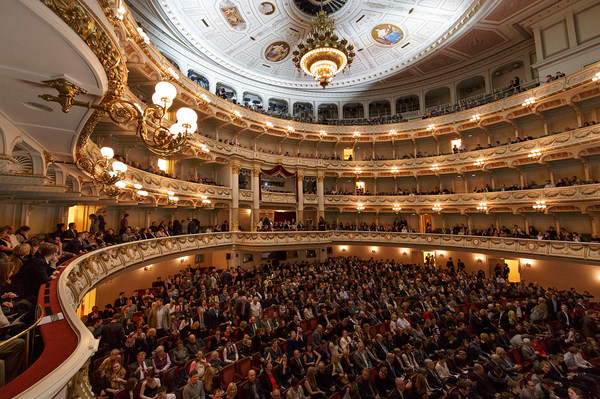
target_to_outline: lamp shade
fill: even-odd
[[[164,106],[166,110],[167,109],[172,105],[173,101],[167,97],[162,96],[158,93],[154,93],[152,97],[152,102],[157,105]]]
[[[179,109],[176,113],[177,121],[182,124],[191,124],[197,122],[197,115],[195,111],[189,108],[184,107]]]
[[[115,172],[120,172],[125,173],[127,170],[127,165],[122,162],[118,161],[114,161],[116,162],[113,162],[112,167]]]
[[[173,124],[169,129],[169,131],[172,136],[176,136],[182,133],[183,133],[184,130],[181,124],[177,123],[175,124]]]
[[[107,159],[110,159],[114,157],[114,150],[110,147],[102,147],[100,151],[103,157]]]
[[[161,97],[170,99],[171,101],[176,97],[177,93],[177,89],[171,83],[165,82],[160,82],[156,84],[155,89],[155,94],[159,94],[160,96]]]

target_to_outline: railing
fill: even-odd
[[[298,232],[269,232],[263,233],[241,232],[215,233],[179,236],[126,243],[108,247],[80,256],[65,267],[57,281],[57,295],[65,318],[78,337],[78,344],[66,360],[51,371],[44,378],[15,397],[20,398],[51,398],[72,380],[84,385],[86,378],[78,376],[97,348],[97,341],[77,316],[76,309],[84,295],[113,275],[126,269],[173,258],[210,250],[246,246],[257,248],[290,248],[306,246],[347,245],[375,244],[382,246],[459,249],[469,252],[489,251],[517,256],[522,255],[528,258],[556,257],[600,265],[600,244],[489,237],[409,233],[346,231],[302,231]]]
[[[24,350],[25,354],[24,359],[24,369],[28,368],[32,360],[32,353],[35,347],[35,339],[37,326],[45,315],[44,310],[39,303],[35,308],[35,319],[33,324],[23,331],[0,343],[0,353],[5,349],[10,348],[14,342],[20,339],[24,339],[25,343],[25,347]]]

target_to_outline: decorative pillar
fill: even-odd
[[[417,175],[416,174],[412,176],[415,178],[416,186],[416,190],[418,194],[420,191],[420,187]]]
[[[298,195],[297,214],[297,223],[298,221],[302,221],[304,220],[303,211],[303,203],[304,199],[303,188],[303,180],[304,176],[299,170],[297,173],[297,191]]]
[[[317,177],[317,191],[318,205],[318,209],[317,218],[324,217],[324,207],[325,209],[324,202],[324,176],[323,172],[319,171]],[[318,224],[318,219],[317,222]]]
[[[375,175],[373,178],[373,195],[377,195],[377,178]]]
[[[469,233],[470,234],[472,230],[472,220],[469,214],[465,212],[465,214],[467,221],[467,226]]]
[[[259,217],[260,205],[260,190],[261,190],[259,178],[261,171],[259,166],[255,165],[253,170],[252,185],[253,200],[252,211],[252,220],[253,230],[258,223],[260,216]]]
[[[231,182],[232,200],[230,226],[231,231],[239,231],[239,178],[240,166],[237,164],[233,164],[231,167],[232,174],[231,175]]]

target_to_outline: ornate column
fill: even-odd
[[[259,165],[255,165],[253,170],[252,185],[253,200],[252,211],[252,224],[253,230],[259,220],[260,202],[260,190],[261,190],[259,177],[261,172]]]
[[[318,207],[318,211],[317,218],[324,217],[324,176],[323,172],[319,171],[317,177],[317,191]]]
[[[299,170],[297,173],[297,191],[298,195],[297,214],[297,222],[301,220],[304,224],[303,205],[304,198],[303,191],[303,180],[304,176]]]
[[[230,226],[231,231],[239,231],[239,178],[240,166],[234,163],[231,167],[232,174],[231,175],[231,185],[230,185],[232,193],[231,217],[231,221]]]

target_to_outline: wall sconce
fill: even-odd
[[[393,210],[397,215],[402,209],[400,206],[401,205],[396,205],[398,204],[394,205]]]
[[[478,160],[474,162],[474,166],[478,167],[482,167],[484,165],[484,161],[480,160]]]
[[[395,130],[390,130],[390,136],[397,136],[397,131]]]
[[[49,87],[54,88],[59,92],[58,96],[53,96],[48,94],[40,95],[43,100],[54,102],[58,102],[62,107],[63,112],[68,113],[72,106],[91,108],[105,112],[116,124],[126,124],[132,121],[137,121],[136,131],[148,149],[156,154],[168,157],[182,150],[187,142],[188,137],[197,130],[197,115],[195,111],[189,108],[182,107],[176,112],[177,122],[169,127],[164,124],[168,109],[172,104],[177,94],[177,89],[170,83],[162,81],[156,84],[152,100],[153,104],[147,106],[144,110],[136,103],[121,99],[116,99],[106,104],[96,104],[74,100],[76,95],[87,94],[87,91],[62,78],[42,82]],[[84,167],[91,173],[91,168]]]
[[[481,118],[479,114],[477,114],[472,117],[471,117],[469,121],[472,122],[476,122],[480,120]]]
[[[180,199],[176,196],[174,196],[174,192],[170,191],[168,191],[168,201],[169,205],[173,205],[177,203],[179,200]]]
[[[428,126],[427,129],[429,131],[431,131],[435,129],[436,128],[435,124],[432,124]]]
[[[535,103],[535,99],[532,97],[528,98],[522,104],[523,107],[530,107],[534,105]]]
[[[360,135],[360,132],[356,131],[353,133],[353,137],[360,137],[361,133]]]
[[[152,264],[145,266],[143,269],[144,272],[148,272],[151,271],[153,265]]]
[[[397,167],[393,167],[391,170],[391,173],[395,175],[398,173],[399,173],[399,169]]]
[[[480,213],[486,213],[488,209],[487,204],[488,203],[482,202],[481,204],[480,202],[476,208]]]
[[[439,171],[440,168],[439,167],[437,164],[435,164],[431,166],[430,169],[430,170],[435,171]]]
[[[541,153],[542,154],[540,150],[533,150],[528,154],[528,158],[536,159],[541,157]]]
[[[525,263],[525,265],[527,268],[531,268],[532,267],[531,263]]]
[[[596,73],[592,79],[593,82],[600,82],[600,72]]]
[[[362,173],[362,169],[357,167],[356,169],[355,167],[354,173],[358,175],[360,175]]]
[[[201,199],[202,199],[201,203],[201,207],[207,207],[211,204],[211,200],[208,199],[207,196],[203,195],[201,195]]]
[[[402,255],[406,256],[408,254],[406,253],[408,252],[404,251],[403,250]]]
[[[345,246],[341,246],[340,248],[342,252],[348,251],[346,250],[349,249]]]
[[[434,204],[434,206],[432,208],[433,211],[437,211],[438,212],[442,211],[443,208],[442,208],[440,204]]]
[[[373,254],[377,252],[377,247],[373,247],[372,246],[371,251]]]
[[[536,201],[536,204],[532,206],[533,209],[538,212],[545,212],[545,211],[547,207],[545,204],[545,201],[541,200],[543,201]]]
[[[268,128],[273,128],[273,124],[270,122],[266,122],[267,129]]]
[[[356,208],[358,212],[359,213],[365,209],[365,207],[362,203],[358,203]]]
[[[483,258],[478,256],[478,257],[475,258],[475,259],[477,263],[481,263],[483,262]]]
[[[288,132],[295,132],[295,130],[292,126],[288,126],[287,128]]]
[[[320,138],[321,137],[327,136],[327,132],[323,131],[320,131],[319,134]]]

